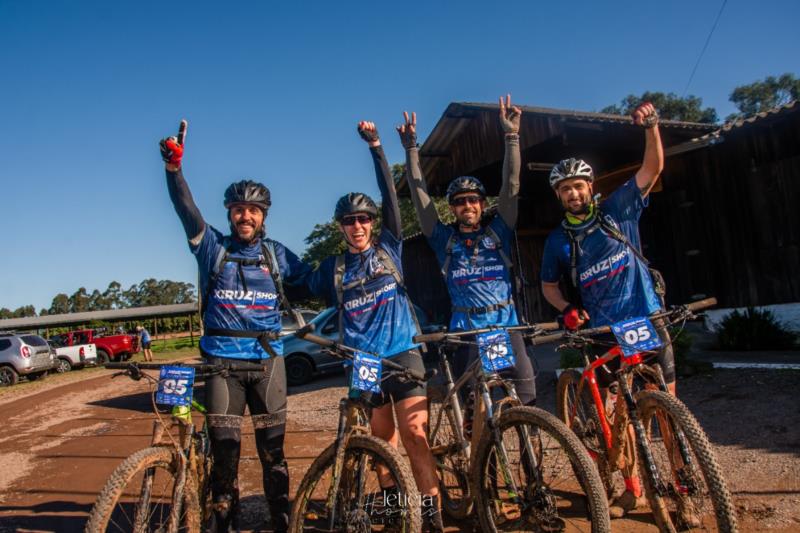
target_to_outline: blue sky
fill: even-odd
[[[149,277],[195,282],[197,268],[167,194],[156,141],[175,132],[181,117],[190,121],[183,169],[206,221],[219,228],[227,227],[221,196],[228,183],[248,176],[265,182],[274,194],[267,232],[300,254],[313,224],[329,219],[336,199],[352,189],[378,195],[367,149],[354,130],[358,119],[376,121],[391,162],[403,161],[403,152],[393,128],[406,108],[418,112],[422,141],[451,101],[495,102],[498,96],[511,91],[514,103],[595,111],[630,94],[651,90],[682,93],[722,1],[503,2],[187,2],[181,3],[0,0],[0,181],[4,195],[0,210],[0,307],[47,306],[58,291],[70,294],[80,287],[104,290],[112,279],[126,287]],[[799,2],[729,0],[688,92],[701,97],[723,117],[734,110],[727,97],[735,86],[786,72],[800,73]]]

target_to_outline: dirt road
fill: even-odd
[[[23,531],[81,532],[89,509],[108,475],[126,455],[148,444],[153,417],[146,385],[125,379],[111,380],[106,370],[83,375],[75,372],[16,390],[4,390],[0,400],[0,532]],[[679,393],[706,429],[713,442],[735,498],[743,531],[800,531],[800,406],[795,393],[800,387],[800,372],[746,371],[717,371],[711,376],[696,376],[680,381]],[[293,491],[314,456],[333,439],[338,399],[344,391],[339,376],[316,381],[312,386],[290,391],[287,447]],[[245,427],[243,457],[240,471],[245,527],[253,527],[263,519],[260,468],[253,444],[253,432],[248,420]],[[613,526],[621,531],[656,531],[645,508]],[[540,378],[540,405],[552,411],[553,385]]]

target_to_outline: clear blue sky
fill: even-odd
[[[227,227],[221,196],[229,182],[251,176],[270,186],[274,203],[268,219],[268,233],[300,254],[312,225],[330,218],[336,198],[352,189],[378,195],[367,149],[354,130],[358,119],[376,121],[391,162],[401,162],[404,154],[393,129],[404,109],[418,111],[422,141],[451,101],[493,102],[507,91],[516,103],[595,111],[630,94],[651,90],[682,93],[722,1],[512,2],[493,3],[447,2],[99,2],[0,0],[0,181],[3,190],[0,215],[0,307],[48,307],[55,293],[106,287],[114,279],[125,287],[149,277],[196,282],[196,267],[167,194],[157,140],[176,131],[180,118],[190,120],[184,171],[206,221],[219,228]],[[735,110],[727,99],[733,87],[782,72],[800,73],[800,2],[729,0],[689,91],[724,116]]]

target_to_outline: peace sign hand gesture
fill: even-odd
[[[412,112],[410,119],[408,112],[404,111],[404,119],[405,123],[396,128],[399,134],[402,145],[406,150],[417,147],[416,126],[416,113]]]
[[[501,126],[506,134],[518,134],[519,132],[522,112],[519,107],[511,105],[511,99],[510,94],[507,94],[505,103],[502,95],[499,99],[500,114],[499,112]]]
[[[177,137],[173,136],[165,138],[160,141],[160,147],[162,158],[166,164],[168,170],[176,171],[180,168],[184,150],[184,142],[188,124],[185,119],[180,122],[179,131]]]

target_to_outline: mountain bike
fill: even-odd
[[[476,509],[481,531],[610,531],[608,503],[598,471],[587,451],[573,433],[556,417],[538,408],[522,405],[511,380],[502,378],[501,372],[514,364],[516,357],[527,357],[526,353],[514,354],[508,336],[509,330],[531,337],[544,334],[544,327],[535,325],[504,328],[488,328],[450,333],[442,332],[416,336],[415,342],[438,343],[439,364],[444,382],[439,387],[429,385],[429,439],[440,477],[440,492],[444,511],[454,518],[463,518]],[[478,344],[480,357],[470,364],[462,376],[454,381],[447,352],[455,346]],[[461,390],[472,390],[474,419],[471,436],[466,437],[463,422],[467,415],[459,397]]]
[[[106,363],[105,368],[122,370],[111,377],[126,376],[136,381],[144,378],[153,385],[152,404],[156,416],[150,446],[133,453],[114,470],[99,495],[90,513],[85,529],[86,533],[113,531],[130,532],[200,532],[211,511],[210,471],[212,462],[208,432],[205,422],[206,408],[190,397],[194,381],[216,375],[236,371],[264,371],[264,366],[255,363],[191,364],[168,365],[160,363]],[[167,421],[155,403],[157,398],[162,402],[174,405]],[[192,410],[204,415],[200,429],[192,421]],[[157,379],[141,370],[162,370],[161,376]]]
[[[301,481],[293,503],[290,521],[290,531],[298,533],[304,531],[351,532],[389,531],[390,526],[393,531],[416,532],[421,528],[421,502],[410,467],[398,451],[382,439],[372,436],[369,427],[369,398],[363,390],[359,393],[350,393],[339,402],[339,416],[336,440],[315,459]],[[295,332],[296,336],[324,347],[329,355],[352,362],[354,379],[365,389],[378,393],[381,382],[393,373],[405,380],[425,383],[425,376],[414,370],[385,359],[312,334],[313,325],[308,325]]]
[[[581,440],[596,460],[608,495],[613,491],[613,474],[617,471],[630,470],[638,463],[646,496],[660,530],[670,532],[685,529],[736,531],[737,525],[731,498],[712,447],[703,429],[683,402],[668,392],[659,364],[650,365],[645,362],[655,354],[660,342],[651,321],[638,318],[613,325],[571,332],[567,331],[535,338],[536,344],[563,339],[563,346],[583,351],[584,370],[567,370],[560,375],[557,388],[557,414]],[[695,312],[716,304],[714,297],[653,315],[649,318],[673,324],[696,318]],[[597,382],[597,372],[616,359],[621,360],[605,399]],[[605,354],[593,360],[587,353],[592,345],[610,348]],[[605,342],[591,337],[612,332],[617,336],[617,342]]]

